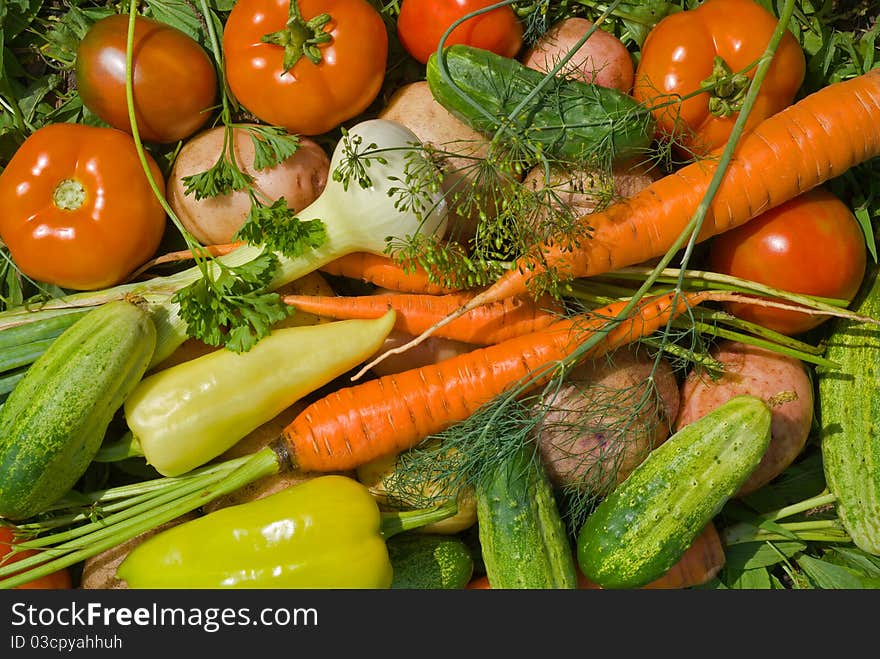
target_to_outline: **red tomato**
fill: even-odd
[[[830,192],[819,189],[806,193],[761,215],[747,223],[713,238],[709,248],[709,268],[716,272],[754,281],[785,291],[823,297],[851,300],[858,290],[866,269],[866,249],[863,234],[854,216],[847,206]],[[730,313],[787,335],[799,334],[819,325],[828,317],[752,305],[736,303],[727,306]]]
[[[401,6],[397,23],[398,36],[402,45],[419,62],[426,64],[431,54],[437,50],[441,37],[454,22],[470,13],[496,4],[496,0],[405,0]],[[463,44],[487,50],[506,57],[515,57],[523,45],[523,26],[511,6],[505,6],[463,21],[451,33],[443,45]]]
[[[144,141],[163,143],[175,142],[191,135],[207,121],[217,93],[216,71],[210,57],[199,44],[184,33],[164,23],[137,16],[134,29],[133,87],[135,111],[139,134]],[[125,89],[127,32],[129,19],[127,15],[112,15],[96,22],[78,45],[75,69],[77,88],[85,106],[113,127],[131,133]]]
[[[649,33],[643,45],[639,64],[636,70],[633,96],[641,102],[658,106],[653,113],[658,123],[658,130],[665,135],[674,135],[676,143],[695,154],[706,154],[726,143],[738,115],[737,111],[727,112],[731,99],[717,89],[713,94],[701,93],[680,102],[674,102],[676,97],[688,95],[699,89],[712,74],[718,57],[735,73],[745,71],[746,82],[754,77],[755,67],[749,68],[763,53],[777,24],[777,19],[753,0],[709,0],[694,9],[669,15],[660,21]],[[805,76],[805,57],[796,39],[786,32],[775,54],[745,128],[749,129],[762,120],[790,105]]]
[[[238,0],[228,17],[223,36],[227,80],[233,93],[245,108],[263,121],[286,128],[289,132],[304,135],[317,135],[328,131],[364,111],[378,95],[384,79],[388,47],[387,31],[379,13],[365,0]],[[301,18],[287,19],[297,11],[301,13]]]
[[[62,123],[48,125],[34,132],[16,152],[0,176],[0,237],[7,246],[16,265],[28,276],[38,281],[76,290],[92,290],[117,284],[155,253],[165,229],[165,212],[154,194],[142,169],[132,137],[115,129]],[[153,177],[164,195],[164,182],[157,164],[148,156]]]
[[[15,589],[71,589],[72,585],[70,573],[66,568],[43,577],[39,577],[31,581],[16,587]],[[0,564],[6,565],[35,554],[36,550],[25,550],[18,552],[7,558],[11,550],[15,540],[13,527],[0,525]]]

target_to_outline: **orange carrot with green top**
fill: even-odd
[[[702,241],[738,226],[880,154],[880,67],[859,76],[824,87],[757,125],[740,140],[706,216],[697,240]],[[653,183],[632,196],[581,219],[590,236],[573,245],[571,239],[561,236],[543,243],[457,312],[458,316],[484,304],[527,293],[530,281],[551,271],[563,279],[600,275],[664,255],[683,233],[705,195],[719,164],[708,160],[693,163]],[[434,328],[417,338],[414,343],[434,332]]]
[[[468,302],[477,293],[458,293],[443,295],[394,293],[356,296],[286,295],[281,300],[301,311],[338,320],[379,318],[391,307],[397,312],[394,329],[414,336],[421,333]],[[489,345],[542,329],[561,318],[562,306],[550,296],[542,296],[538,301],[525,297],[510,298],[479,307],[439,329],[436,336],[477,345]]]
[[[428,365],[341,388],[310,404],[284,430],[285,445],[296,467],[305,471],[341,471],[351,469],[375,459],[411,448],[427,437],[467,418],[495,397],[509,391],[527,377],[533,377],[527,388],[532,389],[549,380],[555,364],[571,355],[586,338],[603,330],[608,332],[586,353],[586,357],[593,358],[649,335],[692,306],[714,298],[710,291],[663,294],[642,300],[630,315],[608,330],[608,323],[623,311],[628,301],[620,301],[580,316],[558,321],[542,330]]]

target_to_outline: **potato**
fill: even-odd
[[[555,485],[579,488],[597,494],[604,494],[620,482],[657,446],[667,439],[678,412],[679,398],[678,382],[668,362],[661,358],[651,384],[649,377],[656,361],[643,350],[627,347],[616,351],[613,355],[580,364],[570,372],[560,388],[542,402],[542,410],[546,406],[546,414],[536,429],[536,438],[549,477]]]
[[[137,546],[149,538],[167,529],[187,521],[195,519],[200,515],[196,512],[190,512],[148,531],[141,534],[112,548],[86,559],[84,563],[79,587],[83,589],[127,589],[126,581],[116,578],[116,572],[117,568],[129,553]]]
[[[204,245],[230,243],[234,235],[245,222],[250,211],[251,203],[247,190],[235,191],[228,194],[196,200],[195,196],[186,194],[182,178],[207,170],[218,161],[224,141],[224,127],[217,127],[199,133],[183,145],[176,159],[167,183],[167,200],[187,230]],[[272,203],[283,196],[288,207],[296,211],[302,210],[316,199],[324,189],[329,172],[329,157],[318,144],[307,138],[300,136],[300,146],[294,155],[272,168],[257,170],[253,167],[254,149],[250,134],[245,129],[237,128],[233,130],[234,153],[239,168],[254,179],[253,185],[262,203]]]
[[[640,191],[658,179],[661,174],[658,169],[646,163],[633,160],[620,164],[614,168],[610,175],[597,169],[569,170],[553,168],[548,179],[542,167],[533,167],[525,176],[523,184],[535,191],[548,190],[546,202],[556,208],[567,208],[574,218],[594,212],[599,207],[603,207],[619,199],[629,197]],[[553,229],[555,222],[549,221],[547,227],[539,226],[534,227],[542,236]],[[539,214],[536,221],[549,220],[549,214]]]
[[[634,64],[631,56],[625,45],[613,35],[601,29],[597,29],[566,63],[557,75],[561,75],[604,87],[613,88],[628,94],[631,90],[634,78]],[[587,32],[594,23],[583,18],[574,17],[562,20],[550,28],[521,58],[524,66],[544,72],[552,70]]]
[[[440,164],[444,174],[443,187],[451,210],[449,238],[464,244],[474,235],[478,219],[477,209],[462,209],[455,204],[455,195],[468,197],[478,172],[477,161],[484,158],[488,152],[489,143],[486,138],[455,117],[435,100],[426,81],[418,81],[402,86],[392,96],[378,117],[398,122],[409,128],[423,143],[441,151],[461,156],[451,155]]]
[[[812,422],[814,405],[812,384],[802,361],[766,349],[731,341],[723,341],[711,351],[712,356],[724,365],[725,372],[716,380],[712,380],[708,374],[694,370],[689,373],[681,388],[681,409],[675,425],[677,430],[705,415],[734,396],[748,393],[771,403],[771,441],[768,449],[758,466],[738,492],[736,496],[742,496],[758,489],[772,480],[794,461],[806,444]],[[771,399],[782,394],[794,394],[796,399],[774,404]]]

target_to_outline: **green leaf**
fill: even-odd
[[[299,220],[287,205],[285,200],[282,196],[270,206],[262,205],[253,196],[248,219],[234,236],[235,240],[244,240],[255,245],[263,244],[270,250],[279,252],[289,258],[298,258],[309,250],[319,248],[326,239],[326,229],[324,223],[317,219],[306,221]]]
[[[244,190],[252,185],[253,179],[250,175],[244,172],[224,153],[211,168],[199,173],[182,177],[185,190],[185,194],[193,194],[197,200],[227,194],[233,191]]]
[[[750,569],[737,572],[732,580],[727,581],[727,586],[731,589],[742,589],[746,590],[767,589],[771,589],[772,585],[769,573],[765,568],[758,568],[754,569]]]
[[[146,4],[152,17],[157,20],[167,24],[185,33],[205,47],[209,44],[204,19],[193,4],[184,0],[147,0]]]
[[[806,543],[790,541],[765,542],[750,542],[733,545],[725,548],[726,567],[733,572],[773,566],[786,560],[806,548]]]
[[[880,557],[869,554],[860,549],[853,547],[833,547],[823,556],[831,562],[847,567],[866,577],[873,578],[880,578]]]
[[[821,589],[880,589],[880,578],[861,576],[851,569],[804,554],[796,559],[797,563],[814,584]]]
[[[271,252],[265,251],[251,261],[236,267],[229,267],[216,260],[212,264],[220,270],[216,277],[205,276],[174,294],[172,300],[180,305],[179,315],[187,324],[188,335],[214,346],[222,345],[235,352],[246,352],[261,339],[268,335],[273,324],[289,316],[293,309],[281,301],[280,296],[267,290],[278,264],[278,258]]]
[[[258,170],[262,170],[273,167],[294,155],[300,146],[299,136],[287,134],[282,128],[271,126],[260,126],[252,125],[245,128],[250,135],[255,151],[253,167]]]

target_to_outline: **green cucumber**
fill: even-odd
[[[29,518],[41,512],[68,492],[85,471],[100,447],[109,424],[126,397],[140,380],[149,365],[156,343],[156,329],[147,311],[129,301],[113,301],[91,310],[63,332],[33,364],[11,392],[0,412],[0,516],[15,520]]]
[[[392,589],[464,589],[473,575],[474,563],[470,551],[465,543],[457,537],[452,535],[419,534],[394,536],[386,542],[393,569]]]
[[[491,589],[575,589],[577,585],[577,573],[572,549],[547,476],[539,457],[528,447],[523,447],[509,459],[503,461],[495,469],[488,481],[475,488],[477,503],[477,521],[482,558]]]
[[[820,438],[824,472],[829,491],[837,497],[836,508],[839,519],[856,546],[868,553],[880,556],[880,327],[841,318],[833,326],[827,338],[825,357],[840,367],[818,369],[818,414],[821,430]],[[861,289],[850,307],[863,316],[880,319],[880,277],[877,264],[870,264]]]
[[[445,75],[434,53],[427,63],[426,76],[429,87],[436,101],[456,117],[477,131],[492,136],[506,119],[510,119],[514,132],[541,146],[543,153],[570,161],[616,162],[646,154],[653,136],[653,120],[649,111],[632,97],[617,90],[559,77],[551,77],[516,116],[512,116],[525,98],[542,83],[546,74],[523,65],[515,59],[503,57],[483,49],[457,44],[444,49],[445,64],[449,75]]]
[[[578,533],[577,552],[579,566],[586,577],[604,588],[639,588],[662,576],[677,562],[699,534],[736,492],[757,466],[768,447],[770,438],[771,411],[763,401],[754,396],[736,396],[700,419],[685,426],[649,454],[641,464],[595,508]]]

